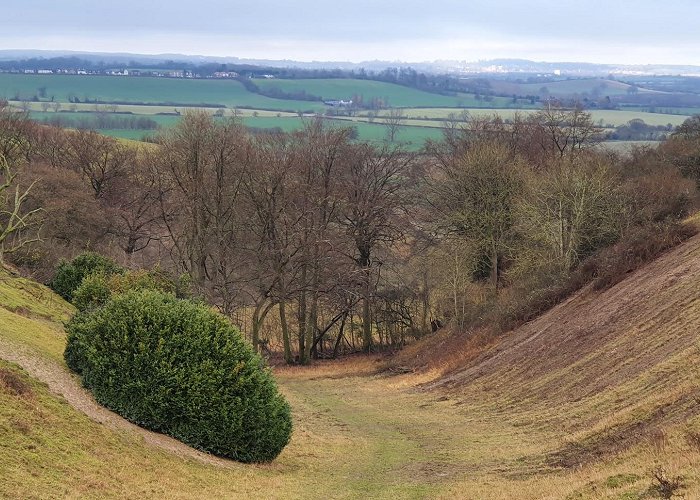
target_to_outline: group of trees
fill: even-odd
[[[507,124],[496,117],[447,122],[443,140],[429,143],[421,154],[410,154],[391,144],[357,143],[346,128],[330,128],[322,119],[310,119],[302,130],[288,134],[251,134],[235,119],[217,121],[203,111],[186,112],[178,125],[161,133],[155,142],[138,150],[89,131],[71,131],[34,124],[15,111],[1,115],[1,135],[0,151],[28,183],[34,182],[17,213],[45,218],[41,244],[23,247],[11,261],[48,279],[41,269],[53,269],[57,260],[88,247],[110,255],[129,267],[159,267],[188,277],[193,294],[204,297],[241,326],[257,350],[278,349],[288,363],[307,363],[315,356],[335,355],[345,349],[371,349],[400,345],[450,321],[462,329],[503,312],[508,304],[563,283],[591,256],[644,227],[659,227],[677,222],[694,202],[697,174],[698,140],[691,127],[655,153],[638,152],[628,160],[594,146],[601,135],[587,112],[550,105],[527,117],[517,116]]]
[[[87,115],[77,116],[64,116],[58,115],[42,119],[42,123],[56,127],[73,128],[84,130],[105,130],[109,129],[116,130],[156,130],[159,126],[155,120],[143,116],[125,115],[112,116],[102,113],[91,114]]]
[[[612,140],[637,141],[645,140],[654,141],[661,141],[666,139],[669,134],[673,131],[672,125],[660,125],[656,126],[646,124],[642,119],[632,119],[628,123],[616,127],[614,131],[610,132],[607,137]]]
[[[351,143],[346,129],[327,129],[321,120],[310,122],[303,131],[289,135],[250,136],[238,122],[214,122],[204,113],[191,113],[176,127],[161,138],[163,151],[153,163],[168,191],[161,204],[174,263],[191,276],[194,289],[210,298],[229,314],[241,307],[252,307],[252,342],[257,346],[260,342],[260,328],[270,310],[277,308],[284,355],[289,363],[294,359],[292,344],[296,344],[296,356],[302,364],[318,353],[320,342],[333,325],[344,320],[359,303],[365,330],[362,339],[364,349],[370,349],[373,341],[370,316],[379,269],[378,253],[403,235],[400,210],[409,180],[411,158],[395,150],[376,151],[371,145]]]

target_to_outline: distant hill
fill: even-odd
[[[346,61],[308,61],[255,59],[247,58],[176,54],[146,54],[124,53],[82,52],[58,50],[0,50],[0,61],[35,58],[76,57],[95,62],[126,65],[135,62],[141,63],[174,61],[198,64],[212,63],[225,64],[236,64],[284,68],[331,69],[358,70],[362,68],[369,70],[382,70],[390,67],[401,68],[410,67],[419,71],[431,73],[489,73],[552,74],[574,76],[606,76],[610,74],[629,75],[657,75],[700,76],[700,66],[653,64],[644,65],[614,64],[600,64],[584,62],[549,62],[518,59],[497,59],[477,61],[457,60],[413,61],[399,61],[373,60],[356,62]]]

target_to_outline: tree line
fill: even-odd
[[[6,260],[46,282],[60,260],[92,248],[132,268],[155,268],[186,277],[193,294],[209,301],[241,327],[258,351],[279,351],[287,363],[307,363],[315,357],[334,356],[342,352],[397,348],[444,325],[464,331],[484,326],[504,329],[551,305],[586,282],[604,277],[609,282],[639,255],[640,262],[689,235],[678,222],[696,205],[700,135],[690,126],[655,150],[641,148],[626,158],[597,147],[602,133],[583,109],[549,106],[527,117],[517,116],[507,123],[495,117],[446,122],[442,140],[429,142],[421,153],[410,153],[391,143],[363,143],[352,139],[349,129],[332,127],[321,119],[308,119],[300,131],[284,134],[252,134],[235,118],[219,120],[203,111],[186,111],[178,125],[160,132],[153,143],[137,148],[92,132],[39,125],[20,112],[0,108],[0,151],[14,177],[4,176],[22,197],[3,196],[4,205],[17,208],[14,220],[25,226],[7,235]]]

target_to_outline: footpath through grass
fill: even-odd
[[[508,389],[473,391],[468,399],[462,391],[426,390],[419,375],[410,374],[393,377],[377,373],[377,358],[360,357],[303,368],[276,368],[275,375],[293,410],[294,430],[290,444],[271,465],[245,465],[233,462],[208,463],[155,446],[140,434],[121,427],[97,423],[12,364],[0,360],[0,497],[15,498],[77,497],[162,498],[463,498],[467,499],[614,498],[642,498],[650,484],[649,470],[661,463],[671,473],[684,475],[690,485],[687,494],[698,494],[696,465],[700,456],[700,448],[689,448],[683,434],[669,432],[661,442],[645,442],[622,454],[566,471],[546,459],[571,437],[562,433],[561,422],[573,408],[519,402]],[[5,274],[0,282],[0,353],[15,346],[56,370],[68,371],[61,358],[64,340],[60,322],[72,309],[45,288]],[[578,409],[596,412],[595,399]],[[583,426],[587,415],[580,414],[574,419]],[[700,431],[700,420],[689,423]]]

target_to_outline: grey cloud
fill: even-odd
[[[700,1],[678,0],[662,4],[657,0],[556,0],[517,1],[513,0],[431,0],[371,0],[337,1],[303,0],[292,1],[258,0],[236,1],[210,0],[157,2],[145,0],[96,1],[92,0],[25,0],[5,9],[5,21],[0,41],[0,48],[13,39],[42,41],[42,37],[64,37],[116,41],[155,32],[159,35],[201,37],[264,42],[271,39],[281,43],[312,42],[363,46],[412,40],[415,45],[455,39],[481,39],[491,42],[516,43],[524,48],[544,41],[580,51],[585,44],[626,46],[651,44],[671,50],[680,45],[697,44],[697,21],[700,17]],[[154,47],[143,50],[169,52],[168,47]],[[372,57],[366,53],[359,58]]]

